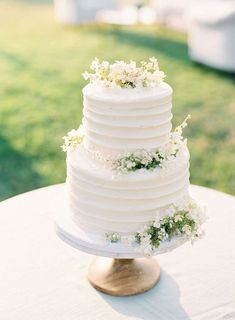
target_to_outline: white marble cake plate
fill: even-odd
[[[87,234],[76,225],[71,218],[68,210],[62,207],[60,211],[55,215],[55,226],[57,235],[64,241],[75,248],[90,254],[98,256],[114,258],[119,259],[131,259],[145,257],[141,252],[136,252],[136,248],[119,242],[115,243],[103,243],[99,240],[98,242],[96,235]],[[184,237],[178,237],[180,238],[171,239],[170,241],[166,241],[153,253],[156,255],[161,254],[174,249],[188,240]]]

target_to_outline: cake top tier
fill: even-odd
[[[134,61],[127,63],[123,61],[116,61],[115,63],[111,64],[107,61],[100,62],[99,59],[95,58],[90,67],[92,73],[84,72],[83,77],[91,83],[98,87],[129,89],[142,88],[153,88],[157,87],[162,84],[163,80],[165,76],[164,72],[159,69],[158,62],[156,58],[152,57],[147,61],[141,61],[139,65]]]

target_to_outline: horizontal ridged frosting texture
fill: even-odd
[[[171,123],[172,116],[171,112],[172,104],[171,100],[172,94],[172,90],[170,86],[163,82],[159,87],[153,88],[132,89],[110,88],[99,88],[89,84],[83,90],[84,99],[83,122],[85,133],[84,144],[88,149],[97,151],[108,156],[121,154],[141,148],[146,149],[154,149],[167,143],[172,126]]]
[[[69,153],[67,159],[67,182],[70,210],[76,223],[85,230],[96,233],[115,232],[127,233],[136,231],[140,227],[155,218],[157,209],[163,208],[181,197],[187,192],[189,184],[189,154],[187,148],[176,157],[169,167],[163,169],[159,168],[152,171],[144,170],[137,171],[126,175],[115,175],[111,169],[104,166],[89,157],[85,150],[81,147],[80,149]]]
[[[142,169],[128,174],[119,175],[105,162],[105,158],[114,158],[121,154],[138,149],[155,149],[168,143],[171,129],[172,88],[164,82],[159,87],[138,89],[100,88],[90,84],[83,89],[84,101],[83,117],[84,133],[84,140],[77,150],[67,152],[67,183],[69,207],[74,222],[86,232],[101,235],[111,232],[126,234],[135,232],[152,220],[159,214],[159,209],[163,209],[181,198],[188,192],[189,180],[189,153],[187,147],[180,151],[174,159],[170,161],[168,166],[151,170]],[[96,159],[96,154],[102,155],[103,160]]]

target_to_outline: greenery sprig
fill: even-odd
[[[176,237],[185,237],[193,241],[203,235],[201,227],[202,223],[206,220],[206,210],[198,204],[191,198],[186,195],[176,203],[156,213],[156,219],[143,226],[142,228],[135,233],[128,236],[123,236],[118,233],[114,233],[106,234],[106,240],[111,243],[122,242],[130,245],[137,244],[135,247],[137,251],[144,253],[146,255],[150,255],[166,241],[170,241]],[[158,217],[162,216],[162,218]]]

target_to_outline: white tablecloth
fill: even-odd
[[[129,319],[158,320],[222,320],[235,319],[235,198],[231,196],[212,190],[195,186],[191,187],[192,195],[201,201],[207,204],[210,218],[206,224],[206,237],[193,245],[186,244],[172,252],[157,257],[161,267],[161,280],[155,288],[148,292],[138,296],[130,297],[112,297],[98,292],[89,285],[85,276],[85,270],[92,257],[73,248],[62,242],[54,233],[53,215],[61,206],[65,196],[64,185],[56,185],[31,192],[18,196],[0,203],[0,320],[116,320]]]

